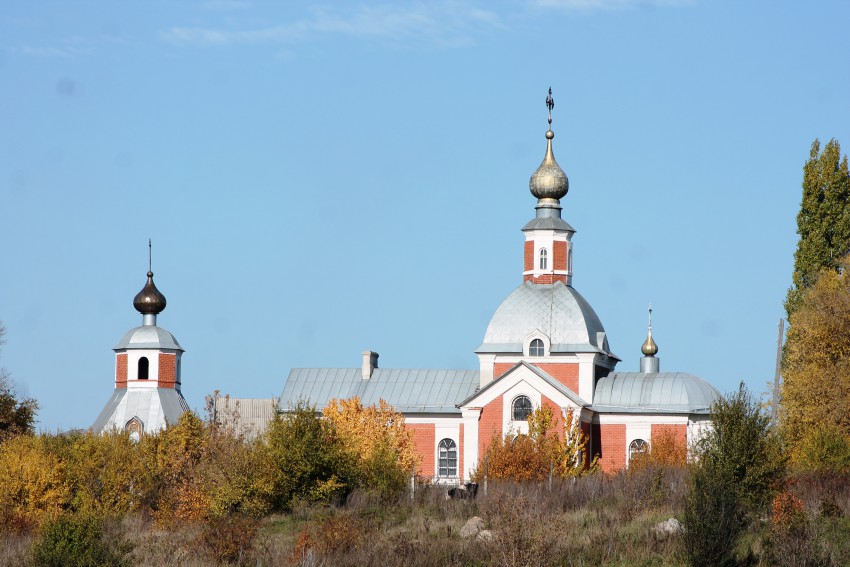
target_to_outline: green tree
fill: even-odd
[[[790,326],[784,354],[781,425],[784,437],[789,447],[792,461],[807,468],[819,465],[807,462],[812,450],[802,448],[820,428],[832,429],[846,437],[850,437],[850,255],[838,261],[839,271],[826,268],[821,270],[817,279],[800,297],[797,307],[789,319]]]
[[[5,368],[0,368],[0,441],[9,436],[22,433],[32,433],[34,429],[35,417],[38,406],[37,402],[31,398],[18,399],[10,378]],[[5,342],[4,338],[5,332],[4,326],[0,322],[0,348]]]
[[[296,498],[311,501],[331,501],[344,495],[354,486],[354,465],[332,423],[322,418],[316,408],[300,402],[297,407],[284,415],[276,415],[269,425],[261,440],[261,450],[260,465],[264,472],[265,482],[274,496],[273,503],[276,509],[288,509]]]
[[[850,173],[846,154],[842,158],[839,143],[832,138],[821,151],[820,141],[816,139],[811,146],[810,156],[804,167],[802,200],[797,219],[799,239],[795,257],[792,287],[788,291],[785,307],[789,317],[798,306],[802,293],[814,283],[821,269],[825,268],[837,270],[840,259],[850,251]]]
[[[695,447],[696,463],[691,470],[688,493],[685,502],[685,547],[692,565],[699,567],[735,565],[734,546],[749,523],[758,519],[765,509],[784,474],[784,461],[777,435],[770,426],[770,419],[742,383],[737,392],[719,399],[711,408],[712,425]]]

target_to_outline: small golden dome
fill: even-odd
[[[658,351],[658,347],[653,339],[652,334],[652,307],[650,303],[648,310],[648,335],[646,340],[643,344],[641,348],[641,352],[646,356],[655,356]]]
[[[641,348],[641,352],[646,356],[655,356],[658,351],[658,346],[654,341],[652,336],[651,327],[646,340],[643,344]]]

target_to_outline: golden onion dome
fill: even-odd
[[[539,200],[556,201],[562,198],[568,193],[569,187],[569,181],[567,176],[558,164],[554,157],[552,141],[554,137],[554,133],[551,129],[546,132],[547,144],[547,149],[543,161],[530,178],[529,186],[531,194]]]
[[[658,352],[658,347],[653,339],[651,329],[650,327],[646,341],[642,344],[641,351],[645,356],[655,356]]]

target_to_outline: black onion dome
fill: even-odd
[[[143,315],[151,314],[156,315],[164,310],[167,302],[165,297],[156,287],[153,281],[153,272],[147,272],[147,281],[144,287],[135,297],[133,301],[134,308]]]

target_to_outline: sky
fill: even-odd
[[[293,367],[359,367],[363,349],[375,350],[385,368],[478,368],[474,353],[498,304],[522,281],[522,226],[535,215],[527,180],[545,155],[546,89],[553,87],[554,155],[571,180],[562,215],[576,229],[573,286],[595,307],[623,371],[637,371],[650,302],[662,371],[690,371],[728,393],[743,380],[756,394],[766,390],[775,370],[777,327],[791,278],[802,170],[813,140],[835,138],[850,149],[850,3],[840,1],[596,0],[372,2],[272,2],[214,0],[191,2],[5,2],[0,13],[0,259],[0,319],[7,330],[0,360],[21,395],[37,398],[41,431],[89,427],[114,389],[114,344],[142,318],[131,306],[148,270],[148,238],[152,239],[154,280],[169,302],[157,321],[183,345],[183,392],[191,407],[202,411],[204,396],[216,390],[240,397],[276,397]]]

